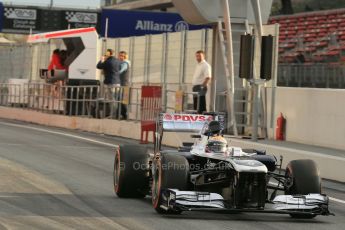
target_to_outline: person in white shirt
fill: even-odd
[[[198,63],[197,64],[194,72],[192,84],[193,84],[193,92],[197,92],[198,94],[193,96],[193,100],[194,110],[197,110],[198,113],[201,114],[205,111],[206,111],[206,96],[208,83],[210,82],[211,76],[211,66],[207,63],[205,59],[205,55],[204,51],[200,50],[196,52],[196,59]]]

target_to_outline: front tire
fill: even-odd
[[[286,178],[288,178],[288,184],[285,188],[285,194],[290,195],[307,195],[313,193],[321,194],[321,180],[317,166],[315,162],[311,160],[293,160],[287,165],[286,172]],[[315,215],[309,214],[290,214],[291,217],[295,218],[299,218],[310,219],[315,217]]]
[[[164,190],[169,188],[173,189],[186,190],[188,189],[189,167],[189,163],[185,157],[179,155],[169,154],[163,154],[160,158],[155,160],[153,168],[153,173],[152,196],[152,200],[153,206],[157,213],[164,214],[180,214],[182,210],[170,210],[168,211],[160,207],[166,199],[163,194]]]
[[[141,198],[145,197],[147,191],[149,186],[149,160],[150,156],[147,148],[140,146],[120,145],[116,151],[114,163],[113,179],[114,185],[114,191],[118,197],[123,198]]]

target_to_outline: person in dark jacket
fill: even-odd
[[[103,83],[106,85],[115,85],[120,86],[120,74],[121,62],[113,56],[114,52],[112,49],[107,49],[106,53],[101,59],[97,65],[97,68],[103,70],[104,74],[104,79]]]
[[[112,111],[113,113],[117,111],[118,103],[119,99],[120,85],[121,81],[120,80],[120,73],[121,63],[118,59],[113,56],[115,52],[111,49],[107,49],[106,53],[101,59],[98,63],[96,67],[99,69],[103,70],[104,78],[104,90],[105,98],[108,100],[112,100],[116,103],[114,103]]]

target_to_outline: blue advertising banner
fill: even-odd
[[[103,9],[101,15],[101,36],[105,37],[105,33],[106,21],[108,18],[108,32],[107,36],[113,38],[122,37],[139,36],[149,34],[157,34],[173,32],[178,32],[184,30],[195,30],[207,28],[211,28],[208,26],[199,26],[191,25],[185,22],[179,14],[173,13],[158,12],[136,11],[119,10]]]
[[[3,23],[4,9],[2,2],[0,2],[0,32],[1,32],[3,27]]]

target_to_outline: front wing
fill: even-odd
[[[327,196],[322,194],[314,194],[293,196],[289,195],[278,195],[270,204],[269,202],[266,209],[248,208],[237,208],[229,207],[223,197],[219,194],[206,192],[186,191],[182,191],[175,189],[166,189],[162,194],[163,201],[160,207],[165,210],[198,211],[232,212],[262,212],[267,213],[290,214],[325,215],[329,215],[331,214],[328,209],[328,205],[329,201]]]

